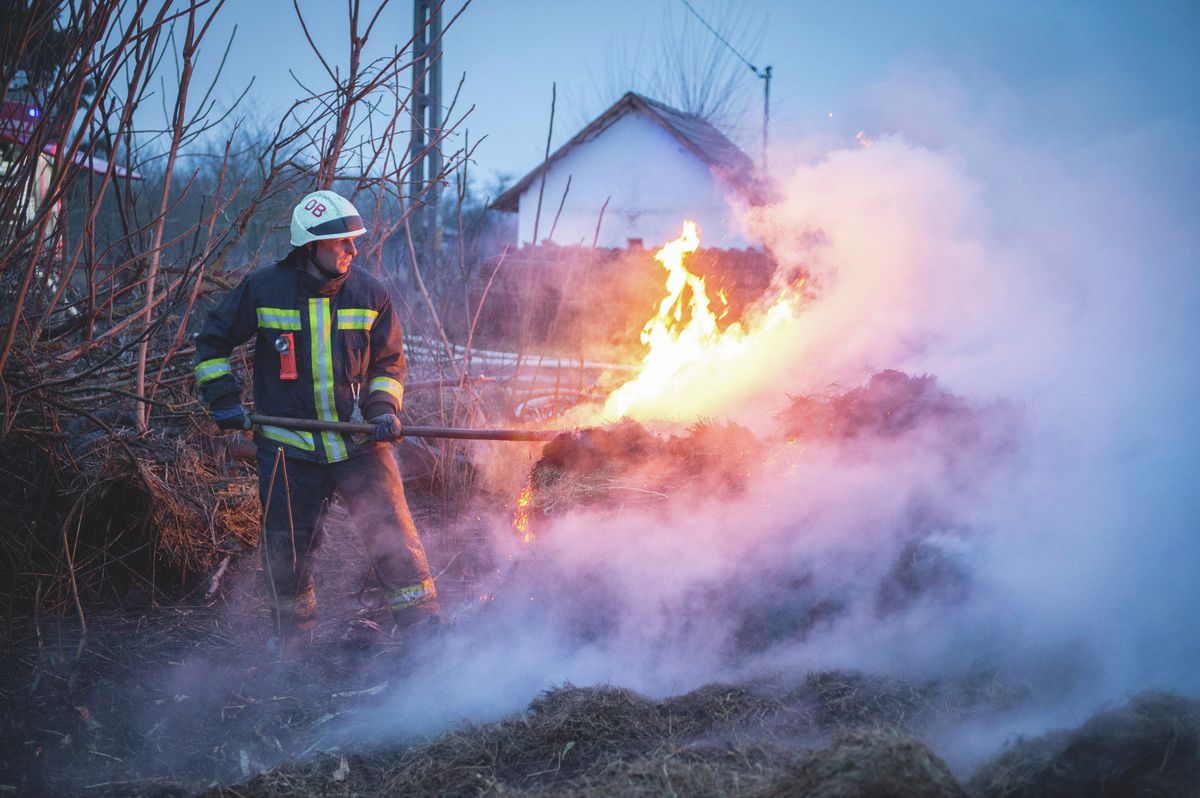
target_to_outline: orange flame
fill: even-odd
[[[688,421],[721,412],[736,390],[748,390],[774,369],[770,354],[772,334],[781,330],[786,320],[792,318],[798,293],[785,296],[768,310],[755,331],[747,332],[739,321],[721,330],[711,309],[703,278],[689,272],[684,264],[685,257],[699,249],[699,235],[694,221],[684,221],[681,237],[664,245],[655,256],[667,272],[666,293],[655,316],[646,323],[641,338],[650,347],[638,376],[617,388],[606,400],[602,415],[610,420],[624,416],[635,418]]]
[[[530,519],[530,508],[534,489],[531,479],[518,495],[512,525],[514,530],[521,536],[522,542],[527,543],[531,542],[534,537],[529,527]]]

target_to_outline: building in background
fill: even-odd
[[[619,249],[640,242],[652,249],[679,236],[683,219],[694,219],[700,226],[702,247],[743,248],[756,245],[742,233],[737,209],[767,202],[767,185],[757,174],[752,159],[706,121],[630,91],[493,202],[492,209],[517,214],[517,240],[521,245],[551,243],[563,246],[591,246]]]
[[[5,99],[0,104],[0,194],[5,200],[0,211],[0,239],[5,240],[23,226],[33,223],[44,204],[51,202],[46,230],[48,238],[62,211],[62,198],[50,198],[52,172],[60,155],[60,144],[50,132],[56,128],[49,126],[40,107],[31,101],[19,99]],[[104,159],[78,150],[71,157],[72,166],[103,175],[110,171],[110,163]],[[118,178],[142,179],[140,174],[111,165],[112,176]]]

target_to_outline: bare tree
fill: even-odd
[[[753,53],[765,36],[766,22],[740,4],[724,4],[708,20],[713,30],[708,29],[684,6],[672,2],[665,7],[661,33],[656,42],[648,43],[640,37],[631,51],[623,42],[610,48],[603,78],[592,77],[601,101],[610,102],[632,90],[705,119],[720,129],[730,131],[737,128],[752,101],[757,100],[761,86],[737,53]]]
[[[68,469],[43,488],[79,497],[62,523],[61,550],[50,551],[32,531],[11,555],[25,558],[10,573],[57,573],[76,595],[88,586],[74,577],[87,572],[92,583],[104,583],[106,569],[109,522],[91,518],[93,499],[123,480],[153,497],[172,466],[159,460],[162,443],[200,430],[187,329],[199,304],[269,257],[264,244],[284,222],[295,198],[315,188],[335,187],[375,214],[360,262],[390,281],[403,265],[419,287],[428,266],[416,259],[406,201],[412,41],[371,62],[363,55],[388,0],[364,12],[359,0],[350,0],[346,49],[334,55],[310,40],[315,57],[325,66],[326,86],[300,87],[299,97],[283,115],[267,124],[234,120],[205,93],[193,91],[192,69],[224,0],[76,0],[47,3],[30,0],[0,25],[0,74],[5,108],[0,196],[0,448],[29,453],[35,441],[49,442],[44,459]],[[133,110],[144,104],[153,81],[161,82],[173,107],[159,138],[138,133]],[[443,118],[454,120],[429,138],[446,152],[445,171],[432,179],[450,183],[471,154],[466,145],[456,146],[455,129],[465,115],[452,104]],[[425,289],[419,296],[430,336],[442,343],[441,363],[458,379],[457,356],[440,321],[437,296]],[[110,453],[125,465],[86,463],[72,447],[90,440],[88,451]],[[8,105],[19,101],[37,113],[11,120]],[[20,481],[18,459],[0,469],[6,479]],[[86,557],[80,547],[88,534],[101,534]],[[136,538],[154,527],[148,520],[130,531]],[[40,570],[29,563],[43,556],[53,563]],[[163,75],[173,53],[179,69]],[[46,41],[54,44],[53,58],[41,53]],[[467,6],[463,4],[442,31],[448,30]]]

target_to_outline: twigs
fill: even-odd
[[[556,83],[552,83],[552,96],[550,112],[550,118],[546,141],[545,153],[540,176],[538,199],[536,210],[531,244],[535,246],[539,243],[538,234],[546,179],[549,169],[549,159],[553,133],[556,102]]]
[[[71,525],[72,520],[75,520],[76,541],[78,538],[83,516],[82,507],[83,501],[87,494],[83,493],[76,502],[62,527],[62,535],[63,553],[67,563],[70,589],[81,627],[81,637],[79,645],[79,653],[81,653],[87,636],[87,624],[83,609],[76,577],[73,551],[74,547],[68,538],[68,529]]]
[[[198,34],[196,28],[197,8],[194,4],[188,9],[187,26],[182,51],[183,64],[180,74],[174,114],[171,129],[171,138],[160,201],[158,218],[153,229],[153,242],[145,291],[145,306],[142,314],[144,325],[148,331],[152,321],[151,316],[155,302],[155,286],[162,250],[162,243],[171,192],[171,181],[181,142],[189,126],[187,120],[187,101],[193,69],[194,59],[200,40],[223,2],[219,0],[214,10],[201,26]],[[149,340],[148,334],[139,347],[136,370],[136,391],[139,397],[145,396],[145,374]],[[136,411],[138,432],[145,432],[148,427],[148,408],[143,404],[138,404]]]

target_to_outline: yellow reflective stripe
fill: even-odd
[[[201,385],[223,376],[231,374],[231,367],[229,358],[214,358],[200,362],[196,365],[194,370],[197,384]]]
[[[368,393],[378,391],[382,391],[389,394],[396,400],[398,404],[402,404],[403,400],[404,388],[402,383],[389,377],[377,377],[370,380],[368,387]]]
[[[332,354],[332,340],[330,300],[326,298],[314,298],[309,300],[309,323],[314,395],[318,419],[325,421],[338,421],[334,391],[334,374]],[[336,462],[347,459],[348,453],[344,440],[339,433],[325,431],[320,434],[328,462]]]
[[[301,330],[300,310],[265,307],[258,307],[256,311],[259,328],[295,330]]]
[[[409,586],[395,591],[389,601],[389,606],[392,611],[399,610],[414,606],[437,597],[433,579],[424,579],[420,584]]]
[[[305,451],[315,451],[315,442],[312,434],[304,431],[289,430],[285,428],[267,425],[260,425],[258,429],[263,436],[274,441],[286,444]]]
[[[337,329],[351,329],[370,330],[379,312],[371,309],[346,308],[337,310]]]

